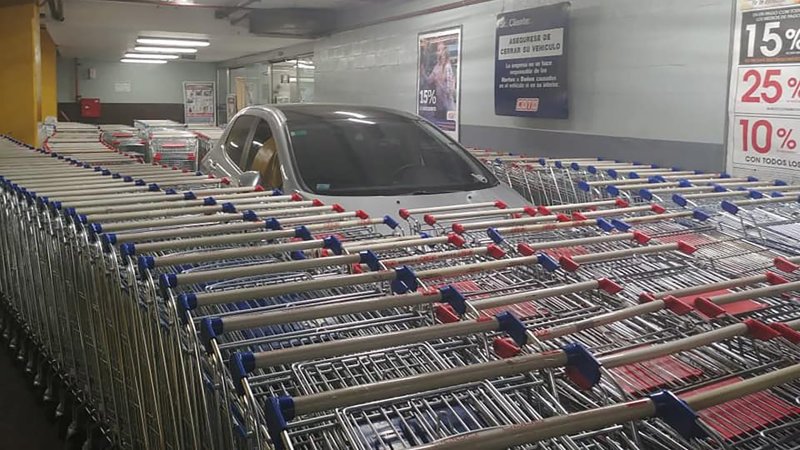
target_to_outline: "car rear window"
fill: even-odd
[[[429,123],[399,116],[388,118],[384,116],[379,119],[352,117],[322,120],[289,119],[288,124],[295,167],[307,189],[320,195],[396,195],[429,194],[484,189],[495,185],[497,181],[478,161],[468,155],[466,151]]]

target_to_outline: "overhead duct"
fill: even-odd
[[[62,0],[47,0],[47,4],[48,4],[51,17],[55,20],[60,22],[64,22],[63,5]]]
[[[292,37],[301,38],[316,38],[329,33],[335,29],[337,22],[337,15],[335,11],[329,9],[309,8],[280,8],[272,9],[252,10],[249,15],[250,32],[257,35],[266,36]]]

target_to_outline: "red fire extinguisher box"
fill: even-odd
[[[81,117],[86,118],[99,118],[101,114],[101,104],[99,98],[80,98],[80,113]]]

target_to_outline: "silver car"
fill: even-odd
[[[384,108],[326,104],[287,104],[246,107],[232,119],[217,144],[201,162],[201,170],[219,177],[226,177],[235,185],[261,185],[266,188],[277,188],[287,192],[297,192],[308,198],[316,198],[328,204],[337,203],[350,210],[363,210],[373,216],[396,215],[400,209],[406,209],[492,201],[499,200],[512,207],[522,207],[527,201],[517,193],[499,182],[495,176],[461,146],[429,122],[415,115]]]

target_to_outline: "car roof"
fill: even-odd
[[[388,108],[342,104],[326,104],[305,103],[301,104],[289,104],[269,105],[269,107],[281,111],[287,120],[321,120],[326,121],[330,120],[345,119],[349,117],[355,117],[366,120],[377,120],[401,117],[408,119],[418,119],[414,115],[401,111]]]

